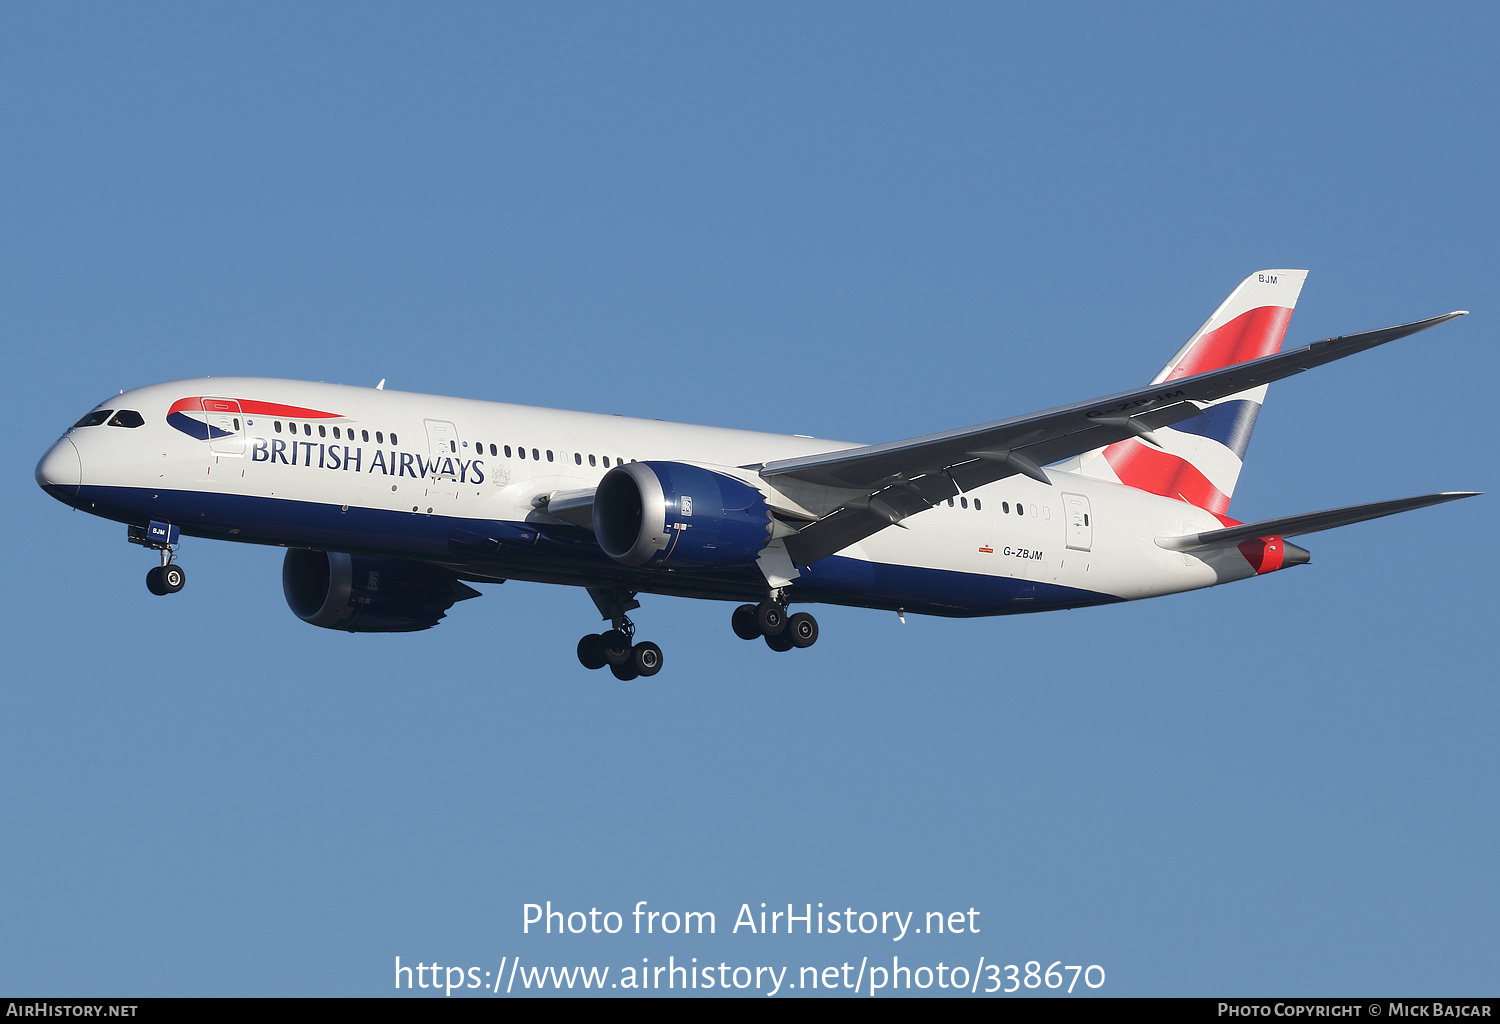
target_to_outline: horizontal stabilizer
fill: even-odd
[[[1443,492],[1432,494],[1377,502],[1273,519],[1195,534],[1157,538],[1157,546],[1176,551],[1188,551],[1237,545],[1244,541],[1271,536],[1294,536],[1321,531],[1476,495],[1482,492]]]

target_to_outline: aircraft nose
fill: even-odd
[[[44,490],[60,500],[69,501],[77,495],[81,480],[81,459],[76,447],[69,438],[65,437],[55,443],[42,458],[35,469],[35,479]]]

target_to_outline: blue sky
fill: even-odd
[[[394,963],[627,965],[675,958],[798,967],[852,962],[1100,964],[1113,995],[1494,994],[1498,985],[1493,496],[1309,537],[1314,565],[1212,591],[1078,612],[964,622],[825,608],[819,645],[786,657],[733,637],[726,605],[647,597],[635,621],[668,652],[661,677],[627,685],[578,668],[571,649],[597,619],[583,592],[508,582],[415,636],[352,636],[303,625],[283,606],[279,551],[187,541],[185,593],[153,599],[123,527],[67,510],[33,485],[32,466],[68,422],[115,389],[210,374],[282,376],[869,441],[891,440],[1105,394],[1148,379],[1244,274],[1267,267],[1310,268],[1288,344],[1471,308],[1472,317],[1273,387],[1231,509],[1244,520],[1443,489],[1495,490],[1497,13],[1490,5],[1139,6],[863,5],[13,5],[0,14],[0,305],[10,392],[0,412],[13,565],[0,605],[6,662],[0,708],[0,990],[11,994],[376,995],[391,991]],[[727,934],[741,903],[881,911],[980,910],[980,934],[888,938]],[[715,937],[522,935],[524,903],[572,908],[713,910]]]

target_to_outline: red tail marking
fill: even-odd
[[[1290,307],[1264,306],[1246,311],[1227,323],[1201,336],[1178,364],[1165,379],[1170,380],[1213,370],[1273,354],[1279,351],[1293,311]]]
[[[1104,456],[1122,483],[1135,488],[1168,497],[1180,499],[1218,515],[1226,514],[1230,498],[1222,492],[1195,467],[1180,457],[1159,451],[1135,439],[1131,439],[1105,447]]]

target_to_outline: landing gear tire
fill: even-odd
[[[589,634],[579,640],[577,650],[577,655],[580,662],[586,669],[595,670],[605,667],[607,661],[604,645],[604,638],[598,634]]]
[[[784,607],[777,602],[768,600],[759,604],[756,609],[756,619],[759,630],[762,635],[768,638],[778,636],[786,629],[787,617]]]
[[[773,651],[782,652],[790,651],[794,645],[793,639],[788,633],[784,632],[781,634],[772,636],[770,635],[764,637],[766,645]]]
[[[817,641],[819,633],[818,625],[815,618],[807,613],[795,613],[788,619],[786,631],[784,635],[790,638],[792,645],[798,648],[810,647]]]
[[[609,667],[613,675],[618,679],[622,681],[628,681],[637,678],[640,674],[633,663],[628,662],[624,664],[611,664]]]
[[[633,645],[632,650],[630,665],[640,677],[651,677],[661,670],[663,663],[663,657],[661,649],[655,643],[647,641]]]
[[[601,635],[602,650],[606,661],[613,669],[625,665],[630,661],[632,654],[632,646],[629,638],[621,629],[611,629]],[[616,675],[620,676],[617,670]]]
[[[731,623],[733,631],[738,637],[744,640],[754,640],[763,635],[757,617],[757,606],[749,604],[738,606],[733,613]]]
[[[162,580],[163,567],[159,566],[149,570],[146,576],[146,585],[150,593],[157,596],[165,596],[168,592]]]
[[[181,567],[175,563],[169,563],[158,568],[160,573],[159,579],[162,586],[167,594],[173,594],[182,590],[185,585],[186,579],[185,573]]]

